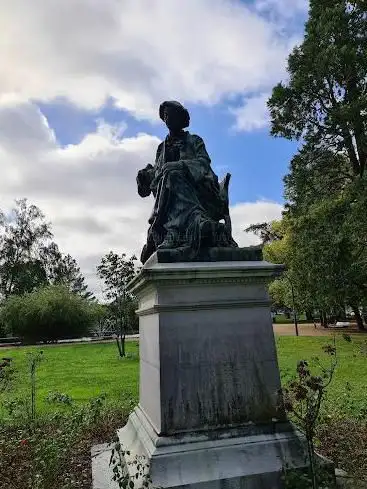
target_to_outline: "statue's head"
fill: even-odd
[[[190,120],[190,116],[188,111],[183,105],[176,101],[164,101],[160,106],[159,110],[159,114],[160,118],[164,121],[168,129],[172,131],[178,131],[183,129],[189,126]]]

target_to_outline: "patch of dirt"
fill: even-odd
[[[299,324],[298,326],[299,336],[329,336],[335,334],[333,333],[340,334],[346,333],[347,334],[352,334],[367,335],[367,330],[364,332],[359,331],[356,326],[352,325],[347,328],[324,328],[318,324],[315,329],[314,324],[310,324]],[[294,324],[278,324],[274,323],[273,326],[274,334],[282,336],[296,336]]]

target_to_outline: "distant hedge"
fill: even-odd
[[[60,339],[81,337],[87,333],[94,320],[93,308],[88,301],[73,293],[68,288],[61,286],[48,286],[20,296],[11,296],[4,302],[1,311],[1,322],[8,333],[22,338],[23,342],[32,343],[36,341],[55,341]]]

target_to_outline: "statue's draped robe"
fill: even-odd
[[[143,253],[145,259],[159,246],[173,248],[188,248],[194,256],[198,251],[203,239],[210,240],[209,246],[220,245],[221,235],[224,231],[224,227],[219,225],[219,220],[223,218],[226,204],[221,195],[217,177],[211,168],[211,162],[203,141],[200,137],[183,131],[179,137],[174,138],[169,136],[159,145],[154,166],[149,165],[143,170],[144,178],[138,175],[138,189],[140,195],[145,196],[152,192],[155,198],[155,205],[149,221],[148,242]],[[169,162],[176,162],[165,169],[164,165]]]

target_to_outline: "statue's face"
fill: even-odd
[[[164,121],[167,127],[170,131],[177,131],[182,129],[182,121],[180,116],[177,112],[177,111],[169,107],[167,107],[164,112]]]

